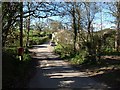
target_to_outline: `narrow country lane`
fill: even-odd
[[[99,83],[90,78],[87,74],[84,73],[86,72],[81,72],[73,68],[66,62],[65,62],[58,57],[58,56],[53,53],[53,51],[54,47],[53,47],[48,44],[43,44],[41,45],[35,45],[33,49],[30,49],[31,52],[35,52],[35,56],[33,56],[33,58],[38,60],[39,65],[36,66],[37,71],[35,75],[30,81],[28,85],[28,88],[59,88],[57,89],[62,88],[70,88],[70,90],[72,90],[72,88],[81,88],[86,89],[84,88],[88,89],[87,88],[89,89],[92,88],[92,90],[97,90],[95,89],[104,90],[107,86],[107,85]]]

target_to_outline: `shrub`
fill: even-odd
[[[26,61],[27,62],[31,60],[31,56],[28,54],[24,53],[23,57],[23,61]]]
[[[3,88],[8,88],[23,87],[25,84],[25,80],[28,76],[29,70],[31,59],[30,55],[25,53],[24,52],[23,58],[23,62],[20,61],[17,56],[16,50],[16,48],[8,48],[4,50],[3,49],[2,56],[2,61],[3,67],[2,65],[3,73],[3,78],[2,80],[3,84]],[[12,55],[15,54],[16,54],[16,55]]]
[[[59,44],[56,46],[55,47],[54,52],[61,55],[63,50],[63,47]]]
[[[63,44],[65,45],[57,44],[59,45],[55,46],[54,52],[60,55],[61,58],[71,57],[69,56],[71,55],[73,51],[71,45],[65,44],[67,45]]]
[[[73,57],[72,57],[70,62],[73,64],[83,64],[86,60],[86,58],[88,54],[87,52],[82,50],[82,51],[77,54]]]
[[[31,37],[29,41],[30,43],[30,45],[36,45],[41,44],[47,41],[48,41],[48,37],[47,36],[45,37]]]

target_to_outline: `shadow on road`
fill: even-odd
[[[64,90],[62,89],[68,90],[66,89],[71,90],[75,90],[75,88],[87,89],[91,89],[96,90],[96,89],[105,90],[106,88],[106,86],[103,82],[102,84],[98,83],[95,81],[91,79],[92,78],[84,74],[84,72],[80,72],[75,69],[72,68],[68,65],[62,63],[61,64],[62,60],[55,61],[58,59],[54,60],[43,60],[37,59],[35,60],[39,63],[37,63],[37,68],[36,68],[37,70],[36,74],[30,86],[30,88],[56,88],[58,90]]]
[[[52,88],[57,88],[55,89],[58,90],[75,90],[75,88],[80,88],[85,90],[85,89],[89,90],[87,89],[97,90],[95,89],[103,90],[107,90],[108,86],[104,83],[99,83],[94,80],[85,73],[85,71],[79,71],[74,68],[71,67],[68,63],[63,61],[59,56],[55,55],[51,52],[48,52],[49,50],[48,46],[45,47],[43,44],[44,47],[40,46],[39,49],[39,51],[37,51],[35,56],[33,56],[33,60],[35,60],[36,64],[36,71],[37,71],[35,75],[30,81],[29,85],[27,86],[30,88],[51,88],[53,89],[51,90],[55,90]],[[44,50],[42,52],[42,49],[46,49]]]

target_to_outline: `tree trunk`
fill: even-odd
[[[27,37],[26,47],[30,46],[29,45],[29,37],[30,25],[30,13],[29,11],[29,15],[27,25],[28,23],[27,28],[28,28]],[[29,1],[28,4],[28,9],[30,12],[30,10]]]
[[[76,22],[74,21],[76,21],[75,16],[75,9],[73,5],[72,18],[73,16],[73,23],[74,35],[74,53],[76,53],[76,44],[77,32]]]
[[[115,39],[116,39],[115,44],[116,51],[120,51],[120,2],[117,2],[117,18],[116,16],[117,22],[117,27]]]
[[[21,4],[20,9],[20,47],[23,47],[23,2],[19,3]]]
[[[23,2],[20,2],[21,6],[20,4],[20,47],[23,47]],[[21,54],[21,61],[23,61],[23,56]]]

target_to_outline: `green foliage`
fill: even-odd
[[[25,78],[26,80],[28,73],[29,75],[29,69],[31,61],[31,57],[30,57],[28,49],[26,48],[24,53],[23,56],[23,61],[20,61],[19,58],[17,50],[18,50],[19,44],[19,30],[11,30],[11,33],[10,31],[6,42],[6,47],[3,48],[3,56],[2,54],[3,60],[3,88],[7,88],[18,87],[24,86],[25,82]],[[47,38],[46,33],[41,33],[35,30],[34,32],[32,31],[30,31],[30,40],[32,40],[32,43],[30,44],[40,44],[47,41],[48,40],[48,36]],[[27,34],[24,30],[23,35],[24,33],[23,38],[23,46],[25,49],[27,37]],[[42,38],[41,36],[42,34]]]
[[[80,52],[73,57],[72,57],[70,62],[73,64],[79,64],[77,65],[82,64],[83,64],[87,58],[86,58],[88,54],[86,51],[82,50]]]
[[[29,44],[30,46],[28,47],[31,47],[31,45],[35,45],[36,43],[36,45],[41,44],[49,40],[49,39],[46,32],[45,31],[41,31],[41,32],[37,30],[30,30],[29,35]],[[25,36],[24,41],[25,42],[26,42],[27,38]]]
[[[64,45],[66,44],[63,45],[59,44],[56,46],[55,47],[54,52],[60,55],[61,58],[71,57],[69,56],[73,53],[73,49],[71,45],[69,44]]]
[[[63,49],[61,45],[59,44],[56,46],[55,47],[54,52],[58,54],[61,54]]]
[[[18,22],[17,21],[16,17],[20,17],[18,16],[20,7],[20,3],[14,3],[10,2],[12,3],[8,2],[3,2],[2,5],[2,14],[4,14],[2,18],[2,27],[3,25],[2,30],[2,43],[4,47],[5,45],[5,43],[7,39],[7,36],[11,28],[11,27],[15,27]]]
[[[73,46],[72,42],[70,43],[71,39],[72,40],[68,34],[70,33],[67,32],[66,34],[64,31],[57,34],[57,37],[55,37],[59,40],[56,42],[60,43],[55,47],[55,53],[59,54],[60,56],[60,57],[68,59],[72,62],[70,63],[77,64],[99,64],[101,61],[101,56],[104,55],[118,55],[116,56],[120,55],[120,53],[119,52],[115,52],[115,47],[114,49],[115,43],[115,30],[108,29],[110,30],[105,30],[105,31],[103,30],[102,32],[98,31],[100,32],[95,32],[94,31],[93,36],[92,36],[87,40],[86,41],[82,41],[82,39],[76,43],[80,45],[79,49],[78,47],[78,52],[75,52],[78,54],[74,54],[73,51]],[[67,40],[66,42],[65,38],[66,36]]]
[[[19,46],[19,37],[20,39],[19,35],[19,31],[12,27],[11,30],[9,30],[6,41],[6,47],[15,46]]]
[[[40,37],[45,37],[47,34],[45,31],[40,33],[39,34]]]
[[[87,56],[88,56],[88,52],[84,50],[80,50],[77,54],[74,54],[73,50],[71,45],[66,45],[62,46],[61,44],[57,44],[59,45],[55,46],[54,52],[60,55],[61,58],[65,59],[69,59],[72,64],[81,64],[85,62],[86,62]]]
[[[25,85],[25,81],[24,80],[26,79],[29,72],[29,70],[31,59],[30,55],[28,53],[24,53],[23,57],[23,61],[20,61],[18,57],[16,52],[16,48],[15,47],[13,48],[8,48],[3,50],[2,58],[3,68],[2,66],[3,70],[3,81],[2,79],[3,84],[3,88],[8,88],[21,87]]]
[[[48,39],[47,32],[43,31],[41,32],[37,30],[30,30],[29,35],[29,41],[31,45],[34,44],[41,44],[47,41],[48,41]],[[6,42],[6,47],[16,46],[16,47],[20,46],[20,44],[19,37],[20,39],[19,34],[19,30],[13,28],[12,27],[10,31],[9,29],[9,31]],[[26,46],[27,38],[27,33],[26,28],[23,32],[23,46],[25,47]]]
[[[106,55],[111,56],[109,55],[120,56],[120,52],[113,52],[115,51],[109,52],[107,51],[105,52],[106,51],[102,52],[101,56],[102,54],[103,56]]]
[[[10,31],[6,42],[6,47],[3,47],[3,53],[2,57],[3,61],[3,88],[9,88],[20,87],[24,87],[25,83],[25,81],[28,77],[29,71],[30,71],[31,63],[31,55],[30,57],[28,49],[28,48],[24,46],[26,46],[27,36],[27,32],[23,31],[24,36],[23,37],[23,46],[25,50],[25,51],[23,55],[23,61],[20,61],[17,50],[18,50],[19,44],[19,30],[15,30],[11,32],[11,33],[10,35]],[[46,32],[41,32],[40,34],[40,32],[36,30],[32,31],[30,29],[30,33],[29,40],[31,45],[36,44],[41,44],[47,41],[48,40],[49,40],[47,35]]]
[[[10,47],[4,49],[7,53],[11,54],[15,54],[17,52],[16,47],[14,47],[8,48]]]
[[[27,62],[31,61],[31,56],[28,54],[24,53],[23,56],[23,61],[26,61]]]
[[[37,44],[35,45],[41,44],[49,40],[48,37],[48,36],[44,37],[30,37],[30,41],[29,39],[30,45],[34,45]]]
[[[7,47],[3,49],[4,52],[8,52],[6,53],[13,57],[16,57],[17,55],[17,47]]]
[[[113,49],[108,47],[107,46],[104,50],[104,52],[113,52]]]

